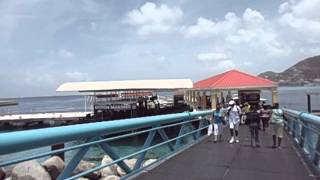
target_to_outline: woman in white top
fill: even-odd
[[[230,143],[235,143],[233,142],[239,143],[239,137],[238,139],[239,132],[239,128],[240,118],[241,110],[239,106],[237,105],[236,104],[234,100],[232,100],[229,102],[229,106],[227,112],[229,122],[229,126],[230,130],[231,138],[229,142]]]

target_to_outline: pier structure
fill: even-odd
[[[174,107],[178,102],[177,96],[172,97],[172,99],[161,99],[158,93],[169,91],[169,92],[182,91],[183,95],[185,90],[193,87],[192,79],[161,79],[157,80],[134,80],[112,81],[79,82],[70,82],[62,84],[57,88],[57,92],[77,92],[91,98],[85,98],[90,99],[94,115],[94,119],[103,120],[110,120],[137,117],[160,114],[165,114],[173,112],[175,109],[179,109],[179,107]],[[182,109],[179,111],[182,112],[186,110]]]
[[[0,103],[0,107],[13,106],[19,105],[18,104],[18,102],[14,101],[5,101],[1,100]]]
[[[82,177],[91,177],[92,173],[96,172],[98,178],[101,169],[117,164],[117,170],[121,170],[113,173],[124,179],[161,179],[165,178],[169,180],[184,179],[188,180],[199,179],[220,179],[235,180],[244,179],[248,180],[261,179],[269,179],[280,180],[284,179],[301,180],[313,180],[319,178],[319,159],[320,143],[315,143],[320,141],[320,117],[310,114],[288,109],[283,109],[286,120],[285,127],[286,132],[282,149],[271,148],[271,135],[268,131],[261,136],[261,148],[251,148],[248,132],[246,126],[241,126],[240,131],[241,142],[237,144],[230,144],[226,142],[213,143],[212,137],[207,136],[208,118],[214,111],[202,111],[153,116],[130,119],[82,124],[5,133],[0,133],[0,158],[4,155],[11,158],[10,154],[66,142],[82,140],[75,144],[61,149],[54,149],[14,159],[8,159],[0,162],[0,168],[35,159],[53,156],[70,151],[74,152],[62,171],[58,175],[57,179],[76,179]],[[77,174],[73,173],[76,168],[92,146],[99,147],[112,160],[107,163],[98,164],[94,167],[82,171]],[[136,135],[146,134],[145,142],[134,152],[121,156],[112,147],[110,142]],[[168,152],[147,164],[146,154],[151,151],[162,146],[168,147]],[[167,133],[167,129],[175,126],[180,127],[180,131],[173,135]],[[199,122],[195,127],[186,131],[185,127],[195,122]],[[157,134],[162,141],[154,141]]]
[[[74,122],[79,122],[88,116],[90,116],[94,113],[89,111],[87,112],[62,112],[42,113],[22,114],[4,115],[0,115],[0,124],[4,124],[6,123],[10,125],[17,126],[24,126],[37,123],[41,123],[49,125],[59,125],[64,124],[67,122],[71,122],[76,123]]]
[[[232,70],[198,81],[194,83],[194,87],[186,92],[186,100],[189,104],[195,108],[206,109],[215,109],[217,103],[225,103],[232,98],[231,91],[237,91],[238,97],[241,101],[241,92],[258,92],[259,95],[261,90],[269,90],[272,94],[272,105],[278,102],[278,92],[277,90],[278,86],[275,82],[252,75],[236,70]],[[261,97],[255,97],[259,99]],[[248,98],[247,101],[251,101]]]
[[[307,109],[309,113],[312,113],[316,115],[320,116],[320,109],[318,106],[318,109],[314,109],[311,104],[312,104],[312,97],[316,96],[319,97],[320,97],[320,93],[318,92],[310,92],[306,94],[307,96]]]

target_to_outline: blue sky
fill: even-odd
[[[2,85],[0,91],[0,97],[42,96],[47,95],[60,95],[54,91],[62,82],[79,81],[112,80],[143,79],[168,78],[190,78],[196,80],[230,69],[235,68],[255,74],[268,70],[279,72],[289,67],[304,58],[320,54],[320,4],[320,0],[276,0],[263,1],[241,0],[204,0],[200,1],[182,0],[173,1],[169,0],[150,1],[136,0],[119,1],[115,0],[23,0],[19,1],[5,0],[0,0],[0,81]]]

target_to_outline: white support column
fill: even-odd
[[[200,91],[197,91],[196,94],[196,107],[199,108],[197,107],[201,106],[201,100]]]
[[[272,105],[274,105],[274,104],[279,102],[278,99],[278,92],[277,88],[273,88],[271,89],[272,95]]]
[[[202,105],[203,109],[207,109],[207,104],[206,91],[203,91],[202,97],[203,101],[202,99]]]
[[[194,89],[192,92],[192,102],[193,106],[195,106],[196,100],[196,93]]]
[[[216,90],[212,90],[211,93],[211,109],[216,109],[216,107],[217,101],[216,103],[217,95],[217,91]]]
[[[221,92],[222,91],[218,90],[216,92],[217,95],[216,96],[218,100],[219,101],[215,103],[220,103],[221,101]]]

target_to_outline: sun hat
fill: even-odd
[[[229,103],[229,105],[234,105],[235,103],[235,101],[234,100],[230,100]]]

